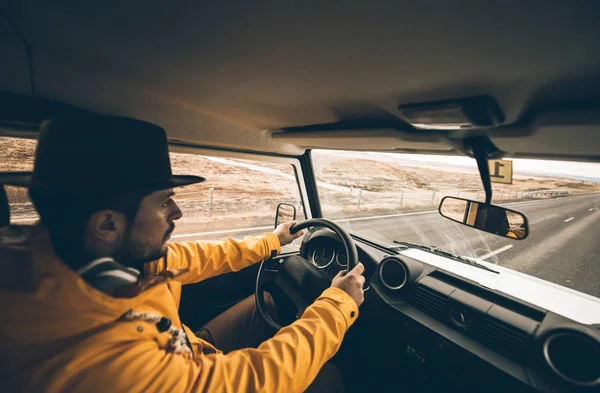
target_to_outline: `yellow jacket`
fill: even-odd
[[[284,328],[256,349],[245,349],[228,353],[202,354],[202,348],[210,344],[196,337],[190,329],[183,327],[193,347],[193,354],[168,352],[166,348],[170,336],[168,332],[160,333],[153,323],[138,321],[123,321],[118,318],[131,309],[168,317],[176,327],[181,327],[178,310],[182,284],[195,283],[212,276],[241,269],[280,252],[278,237],[273,234],[238,241],[229,239],[216,243],[170,243],[166,266],[164,260],[148,264],[147,273],[156,273],[164,269],[190,268],[190,273],[156,285],[131,298],[113,298],[91,287],[53,254],[47,235],[36,228],[26,240],[4,244],[0,248],[0,392],[131,392],[280,392],[291,393],[304,391],[311,383],[324,363],[336,353],[347,330],[358,314],[356,302],[344,292],[336,288],[329,288],[308,308],[299,320]]]

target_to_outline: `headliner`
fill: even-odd
[[[43,97],[97,112],[130,116],[156,123],[166,128],[171,139],[199,145],[300,155],[306,147],[340,148],[460,154],[462,133],[367,128],[357,131],[286,134],[277,133],[283,128],[337,122],[341,120],[397,117],[397,105],[483,94],[495,97],[506,116],[506,123],[515,125],[486,133],[497,147],[511,156],[600,160],[600,116],[594,111],[560,113],[558,103],[600,97],[599,1],[452,1],[426,1],[312,2],[252,2],[211,2],[207,5],[180,1],[111,1],[107,2],[4,0],[6,23],[0,19],[0,91]],[[532,108],[555,107],[551,114],[523,122]],[[32,79],[28,65],[27,47],[31,53]]]

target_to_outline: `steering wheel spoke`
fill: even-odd
[[[286,280],[279,278],[276,285],[284,292],[294,305],[296,309],[296,315],[298,318],[302,315],[309,304],[298,292],[298,291],[291,286]]]
[[[260,313],[263,308],[264,297],[263,299],[265,289],[269,287],[276,287],[281,290],[292,303],[294,305],[297,318],[301,316],[309,304],[297,290],[286,280],[285,275],[282,275],[280,271],[281,263],[278,263],[277,270],[273,269],[273,263],[271,263],[269,267],[265,267],[267,262],[262,262],[257,280],[256,292],[261,299],[257,299],[256,303]],[[275,322],[271,323],[267,322],[275,328],[279,327],[274,326]]]

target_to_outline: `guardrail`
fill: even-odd
[[[338,192],[325,190],[321,190],[320,196],[322,204],[328,204],[338,207],[353,208],[356,210],[368,209],[371,205],[386,205],[390,208],[408,208],[422,206],[437,206],[443,197],[449,196],[482,201],[485,201],[485,191],[469,189],[451,190],[411,191],[381,192],[374,192],[353,188],[352,192]],[[563,190],[517,190],[495,189],[493,192],[493,202],[502,202],[526,199],[532,199],[553,196],[568,196],[576,193]]]
[[[251,191],[242,189],[236,190],[223,190],[206,188],[206,190],[178,194],[176,200],[184,213],[181,223],[210,223],[210,226],[219,229],[224,228],[229,225],[237,226],[230,221],[248,222],[248,226],[258,226],[271,222],[277,204],[281,202],[291,203],[296,206],[298,211],[302,212],[302,204],[291,189],[280,189]],[[321,205],[325,214],[330,217],[364,217],[398,213],[432,210],[436,209],[443,197],[451,196],[482,201],[486,198],[483,190],[472,189],[376,192],[354,188],[350,191],[320,190]],[[495,189],[493,202],[498,203],[563,196],[571,196],[585,194],[586,192],[559,190],[517,190]],[[12,222],[25,223],[37,220],[37,214],[30,202],[11,203]]]
[[[523,194],[521,198],[536,198],[542,196],[568,196],[570,195],[569,191],[559,190],[538,190],[534,191],[531,191]]]

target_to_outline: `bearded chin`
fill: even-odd
[[[167,248],[165,244],[153,247],[149,244],[140,244],[134,241],[130,233],[127,233],[119,249],[115,254],[114,260],[119,263],[125,266],[135,268],[143,272],[144,264],[158,260],[166,256]]]
[[[143,271],[144,265],[150,262],[156,261],[166,256],[166,250],[159,250],[150,254],[142,254],[134,250],[128,249],[130,250],[124,250],[116,255],[115,260],[119,263],[125,266],[134,268],[138,270]]]

